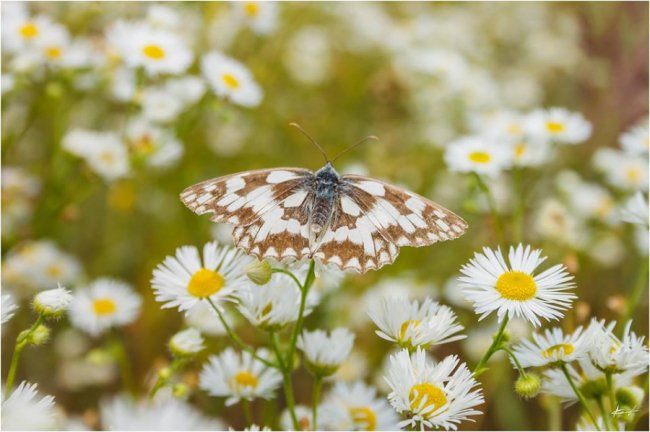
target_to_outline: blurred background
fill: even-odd
[[[2,4],[2,287],[26,305],[33,293],[60,282],[72,290],[98,277],[113,277],[130,283],[144,299],[139,319],[120,330],[140,393],[145,393],[155,369],[168,362],[167,340],[185,321],[175,309],[161,310],[151,291],[152,269],[180,245],[201,245],[213,238],[228,243],[229,231],[189,212],[178,199],[179,192],[193,183],[237,171],[278,166],[320,168],[324,163],[318,151],[288,124],[299,122],[332,156],[371,133],[381,138],[348,152],[335,164],[339,172],[365,174],[399,184],[434,200],[464,217],[471,227],[461,239],[425,248],[403,250],[394,265],[361,276],[351,275],[334,284],[322,283],[323,302],[308,319],[307,327],[346,325],[357,334],[354,354],[338,374],[341,379],[365,378],[385,391],[381,370],[391,345],[376,336],[372,324],[363,312],[368,299],[381,293],[403,292],[414,298],[432,297],[455,308],[473,344],[450,343],[433,352],[434,358],[456,353],[473,366],[490,342],[494,320],[480,321],[454,287],[460,266],[483,246],[497,247],[496,223],[471,176],[450,172],[442,160],[446,144],[470,132],[475,120],[506,109],[521,112],[557,105],[583,114],[593,125],[592,137],[581,145],[562,147],[546,165],[524,171],[525,215],[522,240],[543,249],[550,263],[563,262],[576,276],[578,301],[562,323],[569,330],[593,317],[622,320],[635,283],[647,286],[647,252],[632,225],[613,222],[610,216],[635,190],[611,183],[591,162],[601,148],[617,148],[620,134],[648,118],[648,4],[641,2],[469,3],[280,3],[263,19],[253,20],[240,5],[217,2],[159,3],[118,2]],[[57,325],[50,344],[25,351],[18,378],[36,382],[68,412],[94,423],[98,401],[121,388],[114,363],[97,355],[106,342],[75,329],[66,321]],[[547,430],[549,413],[558,416],[556,406],[544,396],[524,403],[512,391],[514,372],[502,357],[495,357],[492,370],[481,377],[487,401],[475,423],[463,423],[462,429]],[[183,39],[194,58],[182,73],[152,74],[127,69],[109,34],[119,20],[147,21]],[[160,163],[151,163],[136,144],[130,145],[127,167],[107,177],[64,144],[73,130],[91,130],[134,143],[131,124],[142,117],[151,125],[153,139],[166,139],[182,150]],[[264,95],[257,106],[240,106],[217,96],[201,71],[201,56],[215,49],[247,66]],[[67,36],[51,32],[71,54],[31,55],[5,35],[6,28],[26,15],[64,26]],[[3,380],[17,333],[32,324],[35,315],[24,306],[2,330]],[[491,183],[505,227],[512,225],[512,177],[505,172]],[[197,391],[191,398],[205,412],[219,415],[238,427],[239,410],[223,411],[222,402]],[[584,183],[596,185],[611,205],[599,213],[584,215]],[[634,317],[634,331],[648,335],[648,295],[644,290]],[[35,248],[47,248],[48,268],[14,263]],[[238,332],[246,341],[262,341],[262,335],[240,318],[233,317]],[[296,377],[297,399],[308,404],[311,389],[309,380]],[[210,353],[229,344],[217,331],[209,339]],[[183,77],[195,78],[178,93],[169,92],[170,82]],[[576,421],[575,407],[564,410],[562,425],[569,429]],[[196,384],[198,364],[182,378],[191,386]],[[530,327],[515,323],[513,333],[528,334]],[[508,228],[503,246],[515,241]],[[255,410],[269,409],[262,402],[254,401]],[[647,412],[638,427],[648,429]]]

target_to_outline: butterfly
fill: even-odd
[[[211,221],[235,225],[232,234],[236,246],[260,259],[271,259],[283,262],[310,258],[329,266],[361,273],[393,263],[403,246],[419,247],[430,245],[439,241],[455,239],[464,233],[468,225],[462,218],[436,203],[404,189],[373,178],[356,175],[340,175],[317,143],[312,140],[325,156],[326,164],[316,172],[299,168],[278,168],[247,171],[208,180],[186,188],[180,195],[181,201],[196,214],[212,214]]]

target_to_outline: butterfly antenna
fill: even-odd
[[[366,142],[372,140],[377,141],[380,139],[376,136],[372,135],[364,138],[360,140],[360,141],[344,150],[337,155],[331,162],[333,163],[335,161],[341,156],[351,150]]]
[[[327,162],[329,163],[330,161],[326,153],[322,147],[299,125],[296,123],[291,122],[289,125],[297,129],[319,150]]]

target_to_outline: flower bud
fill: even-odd
[[[527,373],[523,375],[520,375],[515,384],[515,390],[518,395],[525,399],[529,399],[535,397],[539,393],[541,385],[541,381],[540,377],[536,374],[531,373]]]
[[[638,407],[642,402],[644,397],[644,393],[643,389],[637,386],[629,386],[627,387],[622,387],[617,390],[615,395],[616,399],[616,403],[621,406],[633,407],[634,408]]]
[[[254,260],[245,267],[246,274],[250,280],[254,283],[258,285],[263,285],[267,284],[270,280],[272,275],[272,268],[270,264],[266,261]]]
[[[114,362],[114,358],[107,349],[97,348],[87,353],[85,357],[87,361],[95,365],[100,366],[110,364]]]
[[[167,367],[163,367],[158,371],[158,375],[160,379],[165,380],[169,379],[171,377],[172,373],[171,368]]]
[[[170,340],[169,347],[173,355],[179,357],[189,357],[201,351],[204,347],[204,340],[199,331],[193,328],[189,328],[175,334]]]
[[[27,337],[26,342],[29,344],[37,346],[45,344],[49,340],[50,334],[50,329],[46,326],[41,324]],[[30,332],[27,329],[26,332]]]
[[[605,377],[601,377],[593,380],[587,380],[580,386],[580,390],[585,397],[593,399],[598,399],[607,393],[607,385]]]
[[[181,399],[185,399],[189,396],[190,390],[190,389],[187,385],[182,383],[177,383],[179,384],[175,384],[172,388],[172,394],[174,398]]]
[[[59,318],[64,314],[74,299],[71,292],[59,285],[58,288],[43,291],[35,295],[32,305],[35,311],[39,314],[47,318]]]

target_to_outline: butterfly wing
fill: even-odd
[[[272,258],[277,260],[300,259],[309,253],[309,230],[308,225],[310,202],[310,187],[314,177],[313,173],[307,169],[287,168],[249,171],[208,180],[189,187],[182,192],[180,196],[183,203],[197,214],[212,213],[211,221],[236,225],[233,231],[234,244],[243,249],[246,253],[254,255],[261,259]]]
[[[326,264],[333,264],[345,269],[351,269],[361,273],[371,269],[377,269],[395,260],[402,246],[422,247],[440,241],[454,239],[463,234],[468,224],[461,218],[447,209],[425,198],[393,185],[363,176],[346,175],[341,177],[341,192],[328,230],[314,255]]]

